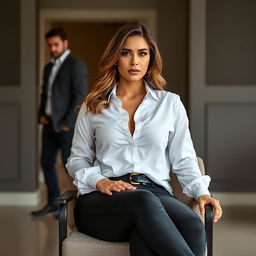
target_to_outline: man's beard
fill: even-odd
[[[59,52],[55,51],[50,53],[51,57],[55,59],[56,59],[61,56],[64,52],[64,50],[61,52]]]

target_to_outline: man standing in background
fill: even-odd
[[[48,192],[48,201],[46,206],[39,210],[30,212],[34,217],[43,216],[51,213],[57,215],[57,208],[54,204],[54,200],[60,193],[55,165],[58,150],[60,150],[64,166],[70,154],[75,123],[77,115],[75,108],[83,102],[83,99],[87,92],[87,72],[85,64],[80,60],[72,56],[68,46],[68,42],[65,30],[56,28],[46,33],[45,38],[48,45],[49,52],[52,58],[50,62],[45,66],[43,76],[43,81],[39,114],[39,123],[43,125],[42,137],[41,165],[43,170]]]

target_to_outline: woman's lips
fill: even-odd
[[[128,71],[131,75],[136,75],[141,71],[136,69],[132,69]]]

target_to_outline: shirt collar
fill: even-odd
[[[147,93],[145,97],[149,97],[147,96],[149,95],[154,99],[157,101],[159,100],[156,94],[155,89],[154,89],[149,85],[148,84],[145,80],[144,82],[145,88]],[[118,86],[117,82],[112,89],[108,97],[108,101],[110,101],[113,96],[116,98],[117,98],[116,94],[117,84]]]
[[[145,80],[144,84],[145,82],[145,87],[147,92],[146,97],[149,95],[154,99],[157,101],[159,100],[156,94],[155,89],[154,89],[149,85],[148,84]]]
[[[51,63],[55,64],[53,63],[58,62],[63,63],[66,58],[66,57],[72,52],[68,49],[64,51],[57,59],[51,58],[50,62],[51,60]]]
[[[116,97],[116,93],[117,83],[116,83],[109,94],[108,99],[108,101],[111,101],[111,99],[113,96]]]

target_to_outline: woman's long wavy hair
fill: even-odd
[[[148,30],[143,25],[135,23],[130,23],[122,26],[117,30],[108,44],[107,47],[100,60],[99,67],[99,72],[98,76],[95,81],[95,85],[91,92],[86,96],[84,100],[87,110],[95,114],[101,113],[101,110],[108,107],[109,104],[108,99],[109,94],[114,86],[119,80],[119,74],[117,68],[118,61],[122,51],[125,42],[128,37],[138,35],[142,36],[147,42],[149,46],[150,50],[150,59],[148,69],[145,76],[144,75],[144,80],[154,89],[162,90],[166,84],[165,79],[161,76],[162,70],[162,60],[157,46],[154,40]]]

